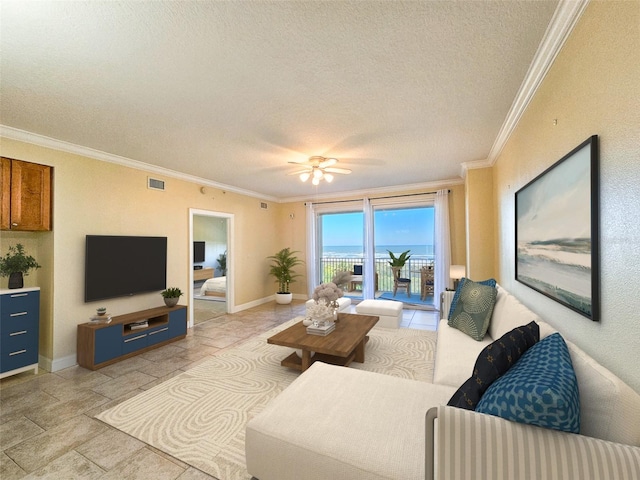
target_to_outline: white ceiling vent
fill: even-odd
[[[163,191],[165,190],[165,182],[162,180],[156,179],[149,177],[148,178],[148,188],[151,189]]]

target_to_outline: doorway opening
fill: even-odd
[[[232,311],[233,299],[232,278],[232,252],[230,247],[232,235],[233,215],[218,212],[190,209],[190,269],[189,304],[190,326],[210,320]]]

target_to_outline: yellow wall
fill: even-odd
[[[157,293],[84,304],[84,260],[85,238],[86,234],[139,235],[168,236],[168,261],[167,284],[188,292],[191,261],[189,254],[189,209],[234,214],[233,244],[229,246],[229,255],[233,255],[234,304],[231,310],[237,310],[269,300],[276,291],[276,283],[268,274],[269,262],[266,257],[285,247],[300,251],[300,258],[306,261],[306,213],[304,202],[280,204],[267,201],[267,209],[260,208],[260,199],[206,187],[202,194],[201,185],[132,168],[3,138],[1,146],[3,156],[54,166],[53,217],[53,231],[41,233],[27,232],[1,232],[0,253],[5,251],[9,245],[21,242],[43,267],[25,278],[25,286],[41,286],[41,316],[40,355],[45,358],[45,367],[55,370],[75,362],[77,325],[88,320],[98,306],[106,306],[111,314],[115,315],[156,306],[163,301]],[[452,234],[452,257],[454,262],[464,263],[464,185],[451,186],[450,215]],[[298,298],[306,298],[307,286],[305,265],[296,269],[301,276],[290,288]],[[148,175],[165,180],[166,190],[161,192],[146,188]],[[184,304],[190,300],[186,294],[180,301]]]
[[[495,277],[495,260],[494,256],[495,236],[495,220],[494,216],[492,168],[468,169],[465,180],[466,196],[466,228],[467,234],[466,243],[467,255],[466,276],[471,279],[479,281]]]
[[[640,2],[609,2],[591,1],[526,111],[494,166],[494,182],[498,223],[497,256],[500,283],[566,336],[640,392],[640,371],[636,366],[640,346],[640,324],[637,313],[640,309],[637,280],[640,275],[640,217],[638,206],[640,195],[640,107]],[[601,322],[592,322],[514,280],[514,193],[594,133],[600,136],[601,235]]]
[[[268,209],[260,209],[260,199],[207,187],[205,195],[197,184],[173,178],[152,177],[166,180],[166,191],[162,192],[146,189],[148,172],[2,138],[2,156],[54,166],[54,201],[53,232],[41,233],[2,232],[2,252],[11,244],[21,242],[44,267],[25,278],[25,286],[41,286],[43,299],[41,325],[42,329],[40,354],[51,361],[66,365],[76,357],[76,325],[85,322],[98,306],[105,305],[113,315],[162,305],[161,296],[156,293],[84,304],[84,262],[85,234],[142,235],[166,236],[168,240],[168,260],[167,285],[179,287],[187,293],[191,265],[189,254],[189,208],[234,214],[235,225],[234,244],[228,247],[234,256],[235,306],[262,301],[272,296],[275,289],[269,276],[266,257],[281,248],[281,234],[276,227],[281,220],[281,205],[267,201]],[[185,296],[180,301],[184,304],[190,300]]]

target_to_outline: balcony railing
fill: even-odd
[[[337,272],[344,271],[353,271],[355,265],[364,265],[363,270],[367,267],[364,262],[364,258],[352,257],[321,257],[320,262],[321,282],[326,283],[331,281]],[[404,266],[401,273],[402,277],[411,279],[412,291],[414,293],[420,294],[420,284],[421,280],[420,269],[425,266],[434,266],[434,259],[425,257],[411,257]],[[387,258],[375,258],[375,270],[378,274],[378,291],[393,291],[394,282],[391,267]]]

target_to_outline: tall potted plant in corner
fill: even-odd
[[[27,276],[30,270],[40,268],[40,265],[36,262],[35,258],[25,253],[24,248],[22,244],[17,244],[14,246],[10,246],[8,252],[4,257],[0,258],[0,276],[9,276],[8,289],[22,288],[24,284],[23,276]]]
[[[267,257],[272,260],[269,273],[275,278],[278,283],[278,290],[276,293],[276,302],[279,304],[287,304],[291,303],[293,297],[289,289],[290,283],[294,282],[299,275],[294,273],[293,268],[303,263],[295,255],[298,251],[291,251],[288,247],[281,250],[274,255]]]

